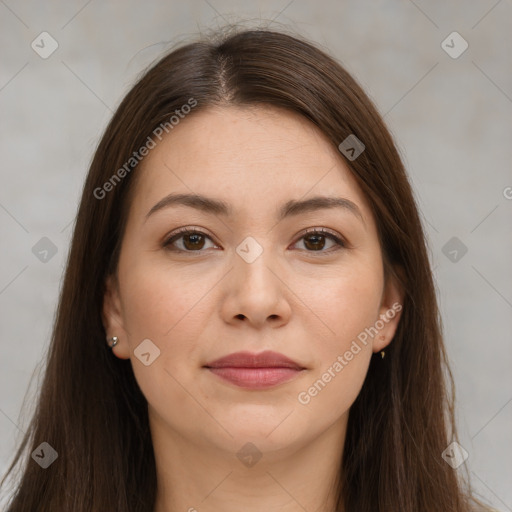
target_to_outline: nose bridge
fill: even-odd
[[[261,324],[268,318],[281,317],[282,321],[290,313],[284,293],[284,286],[275,274],[275,259],[272,249],[267,246],[265,247],[253,236],[248,236],[237,246],[234,261],[234,271],[231,291],[233,294],[230,302],[233,307],[230,312],[230,317],[245,317],[251,322]]]
[[[247,236],[236,248],[235,267],[237,276],[241,276],[243,280],[250,288],[257,289],[260,287],[263,289],[269,289],[270,282],[276,278],[269,268],[272,258],[272,250],[268,245],[264,248],[262,242],[262,237],[258,237],[260,241],[253,236]]]

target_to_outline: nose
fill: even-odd
[[[274,328],[280,327],[288,323],[291,313],[290,297],[292,294],[283,277],[283,272],[279,270],[270,250],[264,252],[252,262],[247,262],[236,253],[234,259],[234,267],[226,278],[226,294],[222,309],[222,314],[226,322],[236,325],[244,322],[258,329],[268,325]]]

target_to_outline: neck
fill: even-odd
[[[348,413],[319,435],[299,445],[275,446],[269,440],[272,435],[249,444],[245,441],[235,440],[233,450],[226,450],[223,442],[216,446],[198,439],[186,437],[172,430],[158,416],[149,414],[155,457],[157,476],[157,494],[155,512],[240,512],[305,512],[341,512],[336,507],[337,494]]]

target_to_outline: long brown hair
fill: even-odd
[[[269,30],[224,30],[173,50],[146,71],[120,104],[99,143],[83,189],[37,407],[13,461],[1,484],[23,462],[22,472],[9,506],[8,512],[45,511],[153,511],[156,493],[156,472],[145,399],[134,377],[130,361],[114,358],[106,346],[101,314],[105,280],[115,270],[134,181],[136,162],[126,165],[152,132],[192,98],[197,103],[190,115],[212,105],[271,105],[299,113],[317,126],[336,147],[351,133],[364,143],[365,149],[356,160],[345,160],[368,199],[376,220],[387,275],[395,275],[405,290],[401,322],[383,361],[374,356],[361,392],[350,410],[344,453],[340,471],[338,510],[365,512],[466,512],[477,509],[477,501],[441,455],[449,443],[457,438],[454,420],[453,383],[444,348],[435,291],[422,225],[411,187],[393,140],[372,102],[346,70],[323,51],[299,37]],[[58,452],[58,459],[45,470],[33,461],[30,454],[44,441]],[[112,181],[112,176],[123,167],[122,179]]]

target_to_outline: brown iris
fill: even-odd
[[[182,235],[183,239],[183,244],[185,248],[189,250],[192,249],[202,249],[204,245],[205,241],[205,236],[201,234],[197,233],[191,233]]]
[[[325,245],[325,235],[319,234],[310,234],[312,235],[307,235],[303,237],[304,239],[304,244],[308,249],[319,250],[317,249],[322,249]]]

